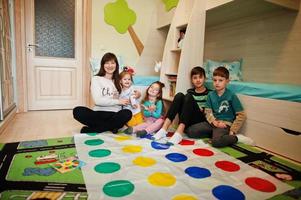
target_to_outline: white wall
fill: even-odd
[[[104,20],[104,6],[108,3],[112,3],[116,1],[110,0],[92,0],[92,37],[91,53],[92,57],[101,58],[105,52],[112,52],[117,55],[122,57],[122,62],[119,64],[134,66],[137,62],[139,60],[139,56],[134,44],[128,32],[124,34],[121,34],[116,31],[113,26],[106,24]],[[136,22],[133,26],[136,33],[143,44],[146,42],[150,29],[149,23],[152,19],[153,13],[155,11],[158,0],[126,0],[130,9],[132,9],[136,14]],[[141,69],[137,70],[141,72]]]
[[[283,9],[273,11],[267,12],[253,16],[240,18],[215,25],[206,28],[205,39],[205,47],[204,59],[220,60],[233,60],[243,58],[243,80],[253,82],[279,83],[301,85],[300,73],[301,71],[300,65],[301,61],[301,12]],[[234,6],[233,9],[228,11],[229,14],[235,13]],[[219,11],[220,15],[226,14]],[[225,16],[215,16],[216,17],[222,18]]]

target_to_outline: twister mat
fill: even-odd
[[[75,149],[73,137],[31,141],[15,143],[0,144],[0,199],[8,199],[21,200],[30,199],[65,200],[76,199],[83,200],[88,198],[81,170],[81,166],[83,165],[83,161],[79,160]],[[250,146],[239,143],[230,147],[220,148],[219,150],[249,165],[267,173],[294,187],[294,189],[279,195],[274,196],[269,200],[288,200],[301,199],[301,166],[264,152],[262,152]],[[182,145],[193,145],[195,141],[183,140]],[[120,136],[119,140],[127,140],[130,138]],[[185,200],[194,199],[189,197],[182,196]],[[103,155],[107,155],[109,151],[102,151]],[[145,196],[143,199],[152,198]],[[96,135],[92,133],[90,136]],[[147,162],[146,158],[143,162]]]
[[[79,159],[87,164],[82,168],[87,190],[89,195],[89,199],[116,199],[116,197],[123,199],[171,199],[175,200],[194,199],[266,199],[294,188],[284,183],[264,172],[248,165],[218,150],[213,148],[201,140],[194,142],[187,140],[182,142],[182,145],[170,146],[152,141],[148,139],[137,139],[131,136],[107,134],[79,134],[75,136],[75,143]]]

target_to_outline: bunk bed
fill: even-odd
[[[301,108],[301,96],[300,67],[299,68],[300,58],[298,50],[300,47],[300,37],[296,37],[300,32],[300,0],[289,1],[267,1],[256,0],[252,1],[234,0],[232,1],[224,1],[217,5],[213,3],[207,5],[206,12],[206,20],[204,50],[204,61],[212,60],[221,62],[225,61],[238,61],[243,58],[243,64],[241,69],[242,75],[241,81],[231,81],[228,88],[237,93],[242,103],[247,114],[247,120],[241,131],[241,133],[253,139],[257,146],[272,152],[292,159],[301,162],[301,155],[299,152],[301,141],[301,126],[300,122],[301,118],[300,114]],[[205,84],[212,89],[212,81],[208,80]]]

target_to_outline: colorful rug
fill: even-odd
[[[62,138],[45,140],[29,141],[17,143],[0,144],[0,175],[0,189],[1,195],[0,199],[82,199],[87,199],[87,195],[82,173],[80,169],[82,163],[78,160],[73,138],[70,137],[66,138]]]
[[[301,185],[300,175],[301,167],[297,165],[260,151],[247,145],[239,144],[217,150],[200,141],[184,140],[180,146],[171,148],[164,145],[152,143],[148,140],[134,140],[122,134],[115,135],[99,134],[89,134],[76,135],[76,141],[87,147],[75,148],[73,137],[15,143],[0,144],[0,199],[61,199],[65,200],[74,199],[88,199],[86,188],[87,187],[90,194],[90,185],[106,199],[135,199],[139,197],[139,191],[143,190],[142,194],[151,194],[152,199],[165,199],[169,197],[176,199],[209,199],[208,192],[214,199],[218,195],[223,195],[232,190],[230,198],[234,198],[232,194],[236,194],[238,199],[242,197],[241,193],[249,199],[248,191],[270,195],[272,200],[285,199],[301,199],[300,189]],[[242,180],[246,173],[239,178],[234,176],[246,168],[252,171],[251,176],[259,175],[270,182],[276,187],[276,191],[272,192],[273,187],[267,192],[257,191],[267,187],[257,183],[258,179],[249,179],[248,183],[243,187]],[[278,181],[266,174],[273,176],[294,188],[283,193],[278,190]],[[102,180],[100,184],[96,182],[95,186],[88,181],[84,184],[86,169],[93,174],[92,180]],[[202,187],[208,194],[198,194],[199,187]],[[120,191],[116,185],[124,185],[125,189]],[[183,192],[176,195],[171,188],[178,188],[174,191]],[[249,186],[251,180],[256,182],[255,186]],[[86,162],[81,155],[90,157]],[[263,172],[252,173],[256,168]],[[243,164],[246,163],[255,168],[249,168]],[[219,179],[228,173],[222,180],[222,185]],[[195,165],[195,160],[202,160]],[[104,179],[99,179],[99,177],[107,177]],[[84,169],[84,177],[81,170]],[[261,195],[262,199],[267,197]],[[92,195],[89,199],[94,199]],[[141,196],[146,199],[146,195]],[[126,144],[135,146],[126,146]]]

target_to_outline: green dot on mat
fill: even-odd
[[[110,162],[105,162],[101,163],[95,166],[94,169],[96,172],[101,173],[112,173],[118,171],[120,169],[120,165],[118,163]]]
[[[117,181],[112,181],[105,184],[103,188],[103,192],[107,195],[113,197],[122,197],[128,195],[133,192],[133,191],[135,187],[131,182],[124,180],[115,180]]]
[[[105,157],[110,155],[111,153],[111,151],[106,149],[95,149],[97,150],[93,150],[89,152],[89,156],[94,157],[99,157],[97,158],[101,157]]]
[[[92,139],[90,140],[86,140],[85,143],[87,145],[93,146],[102,144],[105,142],[103,140],[99,139]]]
[[[92,136],[96,136],[98,134],[96,133],[87,133],[87,135]]]

